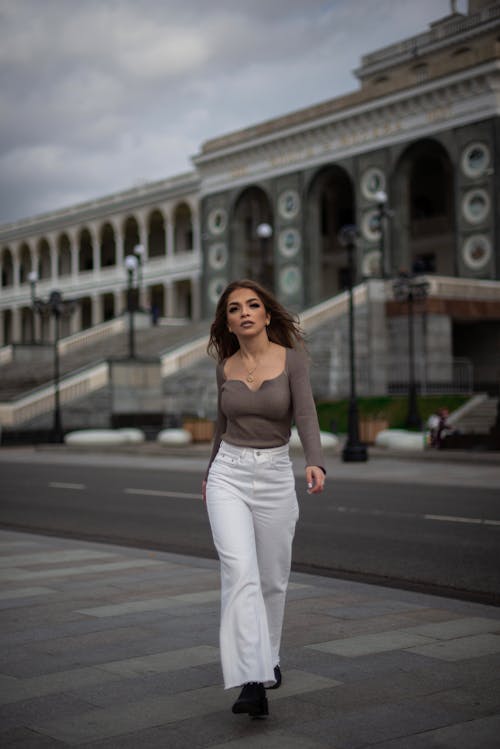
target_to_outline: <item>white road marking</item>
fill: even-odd
[[[197,494],[192,493],[180,492],[167,491],[159,490],[154,490],[135,488],[126,488],[124,493],[130,494],[165,497],[175,498],[196,499],[201,499],[201,492]]]
[[[341,506],[332,506],[331,509],[336,512],[348,514],[357,514],[369,516],[381,516],[408,519],[416,519],[443,522],[451,522],[476,525],[500,526],[500,520],[487,519],[471,517],[425,514],[421,515],[414,513],[409,513],[394,511],[388,511],[377,509],[366,510],[361,508]]]
[[[81,490],[86,488],[86,484],[74,483],[53,482],[49,482],[49,487],[55,488],[68,489],[72,489]]]
[[[487,519],[468,517],[455,516],[433,515],[428,515],[422,516],[427,520],[431,520],[449,522],[455,522],[469,524],[482,524],[487,525],[500,526],[500,521]]]

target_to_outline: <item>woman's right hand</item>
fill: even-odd
[[[202,483],[202,498],[204,503],[206,503],[206,490],[207,482],[205,479]]]

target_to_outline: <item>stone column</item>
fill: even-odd
[[[201,319],[201,293],[200,278],[196,277],[191,280],[191,289],[192,311],[192,320],[197,321]]]
[[[175,308],[174,289],[174,285],[172,281],[168,281],[164,283],[165,309],[166,317],[169,318],[175,317]]]
[[[69,230],[66,232],[68,237],[70,245],[71,269],[71,275],[72,281],[74,284],[77,280],[79,271],[78,269],[79,265],[78,260],[79,251],[77,235],[76,231],[71,231]]]
[[[91,314],[92,326],[97,325],[103,322],[103,301],[102,297],[99,293],[95,292],[91,295]]]
[[[21,341],[21,307],[13,307],[12,310],[12,342],[17,343]]]
[[[166,227],[166,253],[168,258],[173,257],[174,253],[174,226],[169,216],[168,221]]]

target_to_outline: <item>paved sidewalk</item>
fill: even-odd
[[[95,749],[202,749],[301,749],[375,747],[379,749],[496,749],[500,732],[500,609],[363,584],[293,573],[289,592],[282,653],[284,681],[281,690],[269,692],[270,716],[264,721],[231,714],[230,707],[238,690],[223,691],[218,656],[218,565],[213,561],[88,542],[2,531],[0,535],[0,641],[0,743],[5,749],[86,746]]]

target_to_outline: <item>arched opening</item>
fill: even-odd
[[[28,276],[32,269],[32,265],[30,249],[26,243],[23,243],[20,249],[19,258],[20,265],[19,266],[19,281],[22,285],[22,283],[28,282]]]
[[[413,144],[404,152],[397,165],[394,182],[395,188],[394,195],[396,219],[390,223],[398,240],[391,243],[395,250],[393,261],[393,270],[406,270],[417,269],[422,272],[449,275],[455,275],[453,184],[453,168],[450,158],[442,145],[435,141],[427,139]]]
[[[2,329],[3,337],[3,341],[4,345],[12,344],[12,329],[13,325],[12,316],[12,312],[9,308],[3,311],[3,331]]]
[[[89,230],[85,228],[80,232],[79,241],[79,271],[82,272],[93,270],[93,252],[91,235]]]
[[[164,256],[166,251],[165,246],[165,224],[163,215],[159,210],[155,210],[149,215],[148,230],[148,258]]]
[[[46,279],[50,279],[51,275],[51,263],[50,248],[47,240],[44,238],[38,242],[38,276],[40,280]]]
[[[90,328],[92,325],[92,302],[90,297],[84,297],[80,299],[81,315],[81,329],[84,330]]]
[[[183,280],[181,281],[175,282],[174,286],[175,304],[175,316],[182,318],[191,319],[192,313],[192,303],[191,282],[188,280]]]
[[[239,266],[237,275],[255,280],[271,290],[274,290],[274,258],[272,233],[267,232],[268,236],[264,236],[260,233],[258,227],[265,225],[273,227],[273,218],[271,204],[265,192],[260,188],[253,186],[244,190],[239,197],[235,205],[232,227],[232,246],[236,254],[235,263]]]
[[[116,246],[114,229],[111,224],[107,223],[101,228],[100,241],[100,267],[102,268],[112,266],[116,264]]]
[[[306,268],[308,268],[311,292],[318,291],[312,298],[324,299],[334,295],[348,286],[348,261],[346,249],[339,243],[339,233],[342,226],[355,223],[355,206],[353,186],[349,175],[343,168],[333,165],[322,170],[314,177],[309,193],[307,207],[308,252],[309,256],[306,260]]]
[[[193,242],[192,221],[191,211],[189,207],[186,203],[181,203],[176,208],[174,214],[174,252],[179,253],[191,251]]]
[[[124,252],[125,256],[134,254],[134,248],[140,243],[138,223],[134,216],[130,216],[125,220],[124,229]]]
[[[58,240],[58,277],[69,275],[71,274],[71,255],[70,240],[66,234],[61,234]]]
[[[113,293],[107,293],[103,295],[102,299],[103,321],[105,322],[110,320],[115,317],[115,298]]]
[[[35,339],[34,316],[32,309],[28,307],[23,307],[20,312],[21,312],[21,339],[22,343],[32,343]]]
[[[153,322],[159,318],[165,316],[165,290],[163,284],[152,285],[150,289],[150,305]]]
[[[3,288],[8,287],[13,285],[13,260],[11,250],[8,248],[4,248],[2,252],[1,271],[1,284]]]

